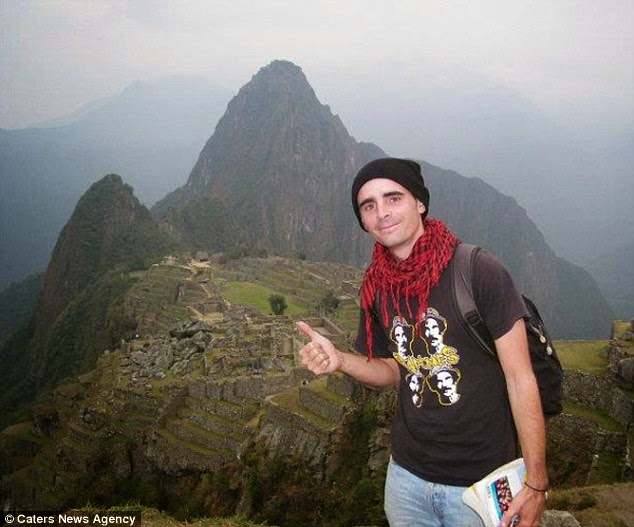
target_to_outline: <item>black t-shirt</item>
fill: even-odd
[[[403,303],[399,312],[388,304],[390,319],[388,327],[373,314],[373,356],[396,359],[400,366],[401,376],[397,409],[392,424],[392,455],[398,464],[425,480],[449,485],[468,486],[501,465],[516,457],[517,446],[504,375],[498,362],[486,355],[467,332],[454,305],[451,286],[451,273],[448,268],[443,274],[438,285],[431,290],[427,311],[422,320],[412,320],[409,313],[416,313],[418,306],[410,299],[410,309]],[[491,253],[480,251],[476,260],[473,273],[473,290],[478,307],[492,336],[496,339],[508,332],[516,321],[526,315],[525,307],[508,271]],[[365,323],[363,312],[355,345],[359,353],[367,354]]]

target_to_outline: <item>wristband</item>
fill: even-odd
[[[524,485],[528,488],[534,491],[541,493],[546,493],[548,492],[548,488],[544,489],[540,489],[532,486],[526,482],[524,482]]]

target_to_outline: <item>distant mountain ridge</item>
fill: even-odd
[[[275,61],[259,71],[234,97],[199,157],[186,184],[156,204],[152,211],[169,230],[194,249],[224,250],[232,241],[288,254],[301,253],[311,258],[364,266],[370,256],[371,240],[359,228],[350,205],[350,185],[356,171],[369,160],[386,155],[378,146],[358,142],[349,135],[340,119],[318,100],[301,69],[288,61]],[[516,202],[478,179],[467,179],[454,172],[421,161],[426,181],[431,190],[430,214],[444,220],[465,240],[488,247],[507,264],[523,289],[536,299],[557,335],[575,337],[605,334],[613,314],[589,274],[557,257],[526,213]],[[588,310],[577,310],[581,298]],[[214,240],[204,233],[215,233]],[[210,247],[200,242],[212,242]]]
[[[70,216],[78,200],[91,184],[108,173],[118,173],[133,187],[142,203],[152,204],[185,180],[195,159],[225,108],[232,94],[228,91],[215,89],[200,78],[168,78],[154,83],[134,83],[119,94],[79,113],[73,122],[44,123],[47,127],[7,130],[0,129],[0,290],[31,273],[41,271],[46,267],[57,237]]]
[[[136,82],[116,96],[96,102],[65,118],[22,130],[0,130],[0,290],[32,273],[43,271],[50,257],[56,238],[80,196],[94,181],[108,173],[118,173],[133,187],[142,203],[152,204],[186,181],[196,158],[225,109],[232,93],[215,89],[199,78],[172,78],[153,83]],[[588,210],[587,199],[598,217],[610,210],[609,225],[600,237],[606,246],[625,245],[633,240],[614,238],[625,226],[620,210],[627,210],[631,176],[630,135],[624,133],[620,151],[604,147],[604,167],[612,167],[614,160],[624,160],[617,170],[620,183],[615,200],[599,204],[604,179],[593,176],[599,168],[586,167],[579,172],[596,187],[598,195],[578,201],[570,197],[564,201],[544,191],[534,178],[521,176],[511,167],[508,177],[519,178],[534,191],[530,203],[560,212],[569,221],[561,206]],[[420,152],[429,152],[445,133],[451,142],[463,107],[445,108],[441,106],[459,95],[452,92],[445,98],[433,94],[440,87],[435,84],[420,92],[431,101],[405,99],[398,104],[411,109],[416,131],[404,145],[421,144]],[[219,228],[215,232],[196,230],[197,210],[186,211],[171,219],[180,226],[178,232],[191,232],[192,243],[224,248],[239,239],[249,239],[223,210],[224,205],[215,198],[209,198],[210,202],[192,208],[209,210]],[[484,106],[503,128],[486,126],[483,134],[503,152],[505,141],[496,141],[494,129],[504,130],[514,122],[505,112],[523,106],[498,87],[490,86],[477,95],[484,98]],[[614,288],[606,283],[607,269],[613,269],[612,251],[604,251],[589,267],[618,312],[629,319],[633,303],[614,296]],[[531,148],[523,139],[514,142],[509,162],[519,170],[530,171]],[[372,136],[377,118],[372,111],[373,93],[365,93],[360,96],[364,104],[363,126],[354,128]],[[540,157],[541,165],[549,170],[547,177],[556,179],[559,167]],[[434,107],[432,119],[422,119],[420,104]],[[593,216],[587,225],[589,238],[598,225]],[[384,125],[391,129],[398,112],[391,112]],[[478,137],[478,119],[470,124],[471,136]],[[404,124],[393,131],[395,139],[410,125]],[[616,270],[617,275],[629,275],[627,266]],[[632,289],[630,279],[620,284],[621,289]],[[353,121],[357,111],[347,109],[347,117]],[[555,228],[546,235],[553,238]],[[360,142],[358,146],[362,149],[368,144]],[[492,177],[486,169],[483,177]],[[353,229],[349,236],[359,236]],[[469,173],[482,171],[475,167]],[[501,133],[507,142],[512,139]]]
[[[479,177],[503,193],[512,195],[527,210],[550,245],[560,256],[588,268],[594,257],[613,248],[617,240],[632,241],[631,195],[634,191],[634,122],[625,116],[621,126],[605,126],[601,121],[571,114],[571,108],[561,106],[556,110],[530,100],[508,85],[493,82],[479,71],[448,65],[441,66],[428,63],[410,64],[390,65],[399,71],[389,75],[389,65],[379,68],[381,81],[373,84],[371,89],[359,90],[358,82],[336,83],[331,101],[345,116],[346,125],[353,135],[359,133],[393,154],[415,156],[454,170],[468,177]]]
[[[165,197],[152,209],[162,227],[181,244],[194,250],[226,251],[240,245],[288,254],[300,254],[312,259],[340,262],[362,267],[368,262],[372,241],[359,229],[350,207],[349,184],[355,173],[366,161],[386,154],[376,145],[357,142],[346,130],[340,119],[318,100],[300,67],[286,61],[275,61],[259,71],[230,102],[215,131],[202,150],[186,184]],[[482,244],[505,260],[522,287],[538,301],[545,315],[551,320],[556,336],[603,336],[613,315],[592,279],[586,272],[558,259],[515,200],[501,195],[488,185],[423,162],[425,177],[432,191],[431,214],[445,220],[465,241]],[[142,86],[130,87],[127,97],[132,97]],[[576,309],[581,299],[587,310]]]
[[[620,320],[634,320],[634,240],[628,242],[624,240],[619,246],[598,258],[589,266],[589,270],[593,273],[605,294],[609,296],[614,307],[615,314]]]

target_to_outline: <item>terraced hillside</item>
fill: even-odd
[[[191,317],[209,322],[220,320],[223,312],[238,306],[267,315],[271,314],[268,298],[269,294],[278,294],[285,297],[289,306],[287,314],[296,317],[313,314],[323,314],[320,304],[330,292],[338,299],[338,308],[328,315],[344,332],[355,331],[358,320],[358,307],[357,296],[362,272],[356,268],[321,262],[312,262],[278,257],[260,258],[242,258],[228,261],[222,256],[198,258],[171,257],[143,272],[135,273],[138,280],[128,297],[128,308],[138,323],[139,335],[150,334],[167,329],[179,321]]]
[[[359,388],[343,377],[316,378],[297,364],[296,352],[302,343],[294,322],[301,317],[345,349],[359,317],[355,291],[362,274],[356,269],[277,258],[228,260],[169,258],[140,274],[125,303],[138,324],[135,338],[101,355],[95,369],[71,383],[58,387],[50,403],[35,418],[40,433],[31,436],[32,427],[16,427],[3,441],[14,446],[28,444],[35,455],[14,466],[3,482],[12,503],[25,507],[52,507],[81,505],[78,499],[93,500],[108,487],[111,500],[118,494],[107,482],[135,480],[158,480],[165,474],[173,477],[216,471],[238,456],[251,440],[263,441],[271,452],[293,451],[317,466],[333,453],[333,436],[355,406],[353,400]],[[267,294],[283,294],[294,316],[274,316],[269,313]],[[325,318],[322,299],[328,294],[338,300]]]

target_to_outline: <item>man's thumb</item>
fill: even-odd
[[[297,322],[297,326],[300,332],[304,333],[308,338],[312,340],[317,336],[320,334],[314,330],[306,323],[302,321],[299,322]]]

